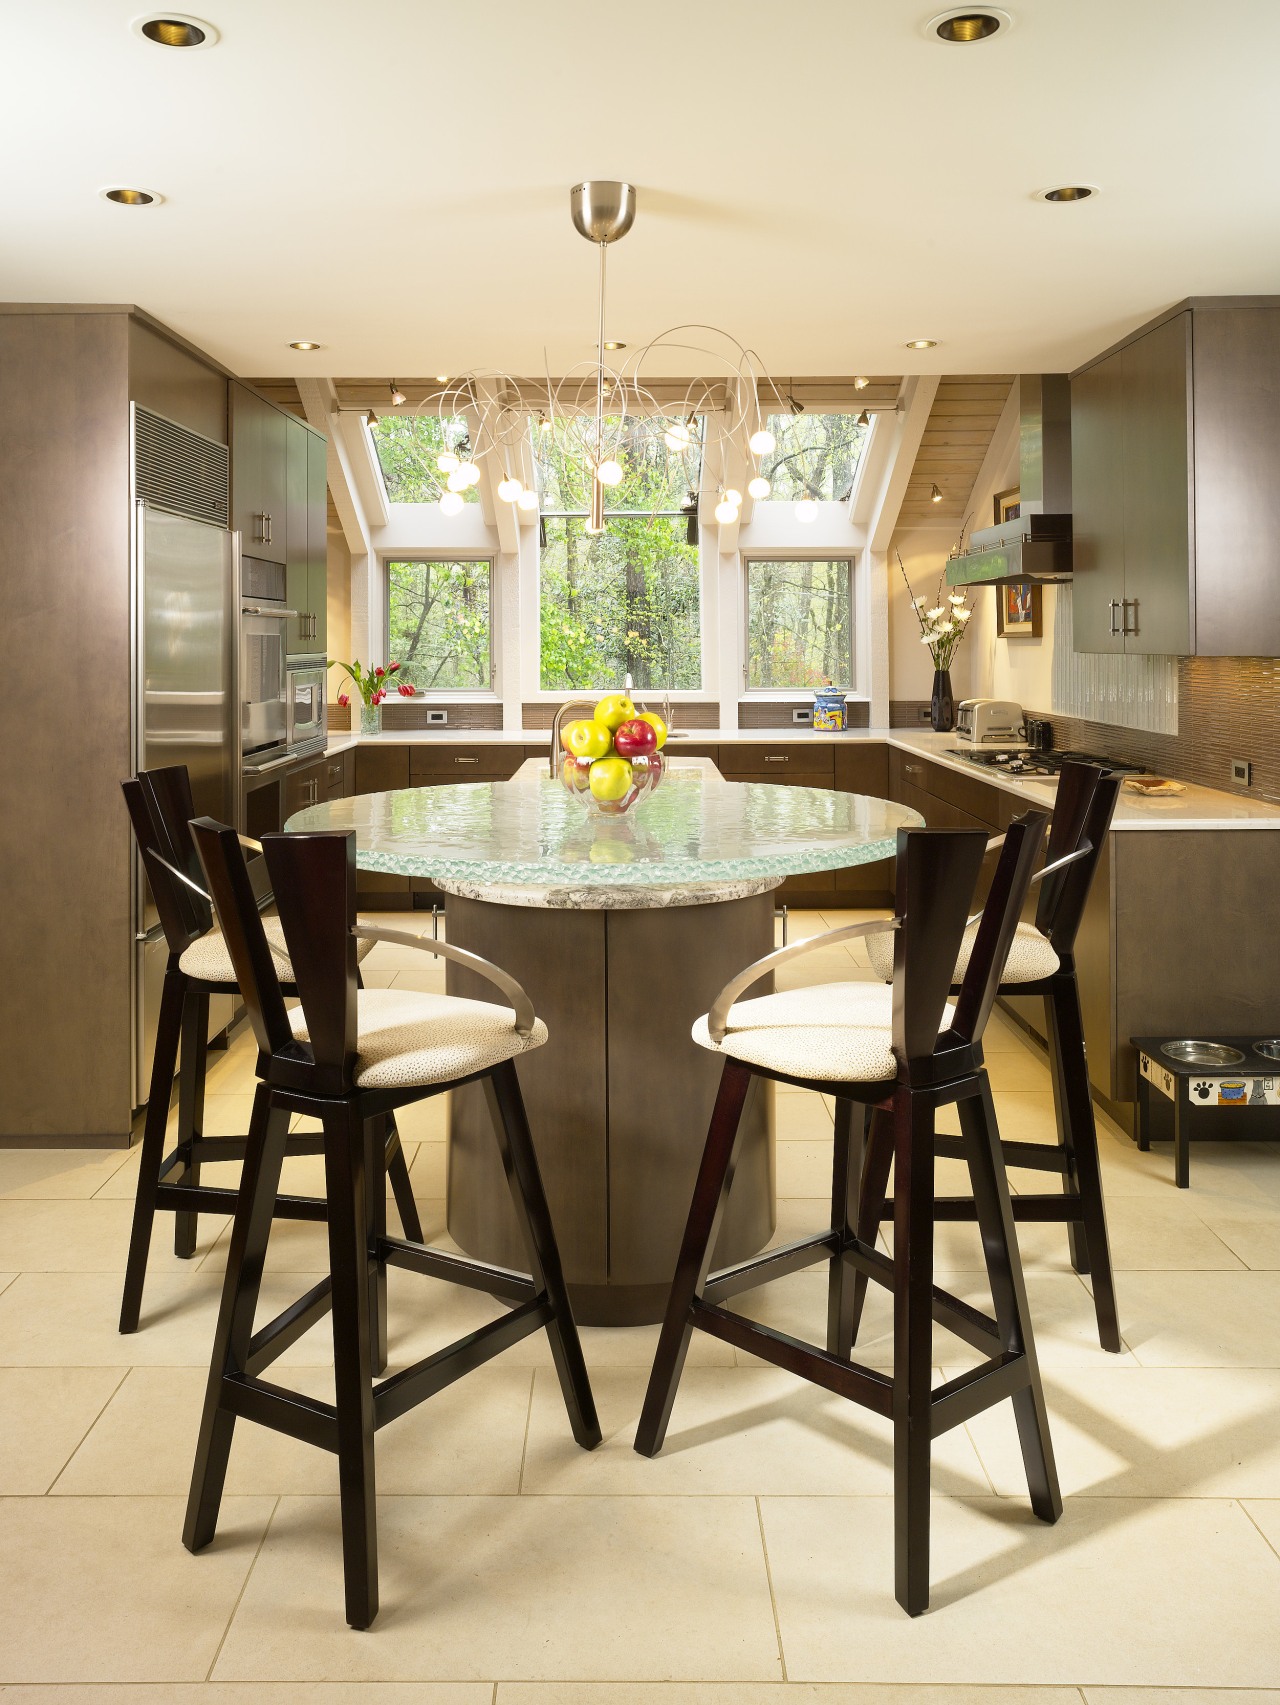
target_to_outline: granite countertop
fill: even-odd
[[[670,741],[668,755],[678,758],[682,745],[886,743],[1023,798],[1030,805],[1052,808],[1056,792],[1054,784],[1031,779],[1023,780],[981,770],[962,758],[948,756],[948,748],[956,746],[956,736],[923,729],[856,728],[837,733],[785,727],[776,729],[692,729]],[[1280,829],[1280,802],[1250,799],[1225,791],[1187,784],[1185,793],[1161,798],[1138,798],[1123,788],[1112,825],[1115,831],[1174,829],[1191,830]],[[325,748],[329,756],[362,744],[389,745],[441,745],[539,747],[549,743],[549,730],[471,730],[443,729],[390,731],[379,735],[335,733]]]

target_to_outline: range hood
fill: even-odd
[[[1016,380],[1020,426],[1020,514],[1017,519],[972,532],[966,552],[950,559],[946,566],[946,583],[954,586],[1007,583],[1031,580],[1043,583],[1070,580],[1072,573],[1070,394],[1067,374],[1023,375]]]

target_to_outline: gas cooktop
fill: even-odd
[[[947,749],[948,755],[958,757],[978,767],[1011,776],[1052,782],[1057,780],[1063,764],[1069,760],[1100,766],[1110,772],[1128,775],[1143,773],[1142,766],[1079,751],[1035,751],[1028,749],[990,749],[959,747]]]

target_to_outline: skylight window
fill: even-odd
[[[603,427],[606,452],[619,462],[623,470],[622,482],[605,490],[605,514],[677,515],[697,491],[701,472],[702,422],[696,418],[690,423],[640,417],[606,417]],[[575,416],[558,418],[544,426],[540,417],[531,422],[531,441],[541,506],[544,514],[587,514],[589,506],[594,418]],[[670,434],[681,447],[673,450],[666,441]]]
[[[768,501],[795,502],[807,495],[817,500],[847,500],[870,428],[859,425],[854,413],[825,413],[805,412],[770,415],[765,423],[776,440],[776,448],[762,458],[761,473],[772,483]]]
[[[436,503],[446,476],[437,469],[437,457],[450,451],[462,461],[470,460],[471,448],[468,422],[461,416],[441,418],[436,412],[411,415],[383,415],[370,425],[370,432],[389,502],[407,504]],[[466,503],[479,503],[479,489],[468,487],[461,494]]]

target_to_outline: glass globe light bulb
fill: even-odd
[[[448,516],[453,516],[461,512],[464,507],[464,500],[459,492],[451,490],[444,493],[439,500],[439,507],[442,513]]]
[[[716,520],[724,525],[737,520],[739,513],[738,506],[729,502],[727,496],[716,505],[714,512]]]
[[[447,488],[450,493],[459,493],[467,489],[468,482],[461,468],[458,468],[448,474],[447,481]]]
[[[723,493],[724,500],[736,508],[740,506],[742,501],[742,497],[740,492],[734,488],[728,488]]]
[[[459,458],[450,451],[444,451],[436,458],[436,466],[439,471],[446,474],[455,472],[460,466]]]
[[[622,467],[616,460],[609,458],[600,463],[596,469],[596,477],[601,484],[607,487],[615,487],[620,484],[624,476]]]
[[[472,461],[463,462],[459,471],[464,477],[467,486],[473,486],[479,483],[480,477],[480,471],[477,465]]]
[[[680,453],[689,447],[691,437],[689,429],[683,422],[677,422],[668,426],[663,433],[664,443],[669,450]]]
[[[538,508],[539,501],[537,491],[528,488],[522,489],[517,499],[517,506],[523,511],[532,511]]]
[[[776,439],[774,434],[767,429],[761,428],[751,435],[749,445],[753,453],[757,455],[765,455],[771,453],[776,447]]]
[[[802,524],[810,524],[817,520],[818,512],[818,505],[812,497],[805,496],[795,504],[795,519]]]
[[[498,484],[497,493],[500,500],[512,503],[518,502],[523,489],[521,482],[511,476],[507,476]]]
[[[771,482],[763,476],[756,476],[748,482],[747,491],[755,499],[762,499],[767,497],[771,490]]]

